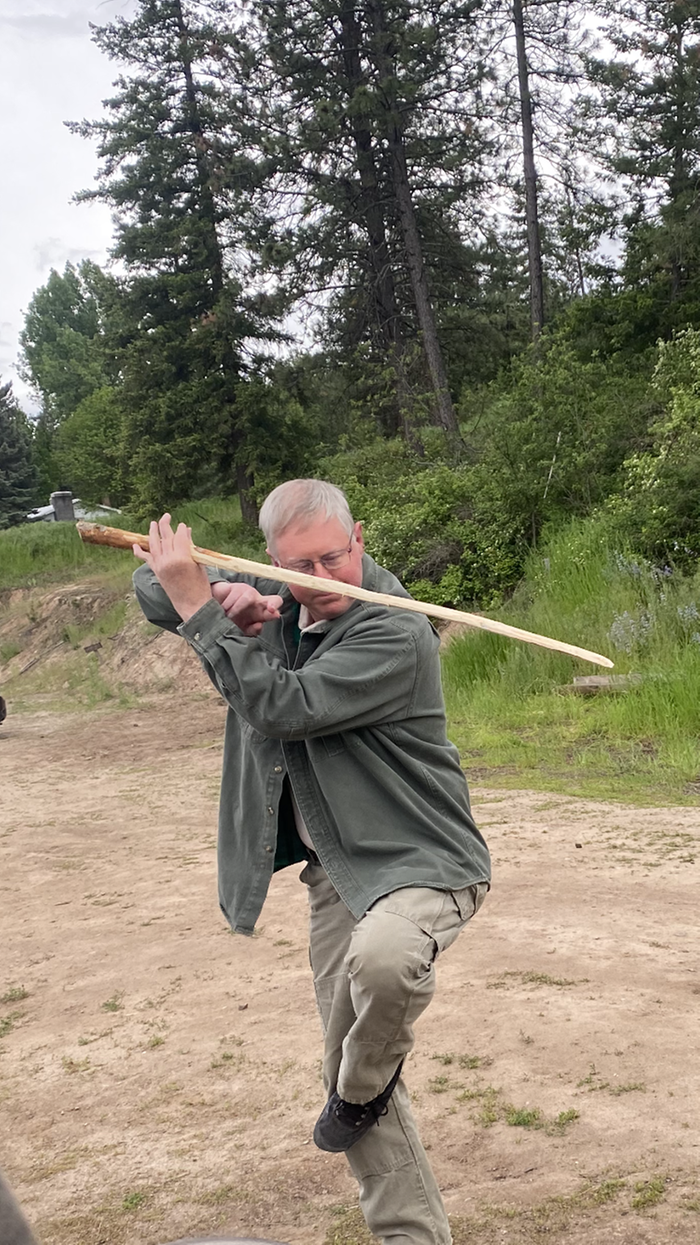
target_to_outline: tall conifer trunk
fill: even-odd
[[[397,306],[392,261],[387,242],[384,212],[371,132],[368,126],[353,116],[352,131],[362,195],[362,209],[367,231],[373,276],[373,289],[379,328],[395,378],[398,413],[404,437],[412,445],[416,445],[413,404],[404,358],[405,346]],[[344,3],[340,13],[343,57],[350,94],[366,84],[360,58],[360,30],[354,3]]]
[[[379,72],[385,99],[384,126],[391,164],[392,184],[407,266],[424,351],[432,384],[434,400],[434,422],[451,434],[458,434],[458,424],[450,394],[424,262],[421,238],[417,223],[408,173],[401,118],[396,102],[393,84],[394,70],[389,49],[391,37],[385,26],[382,0],[367,0],[367,11],[374,36],[376,66]]]
[[[529,276],[530,290],[531,330],[532,341],[536,341],[544,324],[544,305],[541,245],[538,212],[538,193],[534,154],[534,142],[531,99],[524,25],[523,0],[513,0],[513,17],[515,33],[523,145],[523,155]]]
[[[675,203],[686,196],[689,188],[683,137],[686,131],[685,105],[683,87],[683,29],[679,20],[673,26],[672,37],[674,52],[676,82],[675,101],[675,140],[673,152],[673,171],[670,184],[671,201]],[[683,284],[683,270],[678,247],[673,246],[671,256],[671,269],[672,275],[671,296],[674,301],[680,297]]]
[[[180,56],[185,82],[187,123],[194,141],[200,206],[200,220],[205,226],[207,263],[214,306],[222,295],[225,285],[223,256],[218,233],[215,199],[212,192],[206,139],[200,115],[193,73],[188,31],[182,10],[181,0],[173,0],[180,41]],[[236,480],[243,521],[257,523],[257,508],[251,496],[253,478],[238,458],[243,439],[239,429],[236,396],[236,386],[239,374],[237,353],[228,335],[222,342],[222,365],[225,381],[224,400],[227,410],[228,441],[236,473]]]

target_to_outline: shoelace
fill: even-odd
[[[359,1127],[365,1120],[368,1114],[373,1114],[376,1120],[388,1114],[388,1103],[379,1103],[375,1101],[365,1104],[359,1104],[349,1103],[341,1099],[335,1110],[336,1116],[350,1121],[353,1127]]]
[[[395,1073],[386,1089],[374,1099],[366,1104],[356,1104],[340,1099],[335,1109],[336,1118],[349,1118],[352,1127],[358,1128],[366,1119],[369,1113],[373,1114],[376,1121],[388,1114],[390,1097],[402,1070],[403,1061],[402,1059]]]

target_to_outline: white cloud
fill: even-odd
[[[28,38],[48,39],[52,40],[66,38],[84,37],[87,27],[87,19],[84,13],[76,11],[68,14],[44,13],[20,13],[12,15],[0,15],[0,27],[13,29]]]
[[[33,252],[35,259],[35,269],[43,275],[51,269],[62,271],[68,263],[76,265],[85,259],[92,259],[98,262],[102,262],[104,258],[103,250],[98,249],[91,251],[84,246],[68,246],[61,238],[50,237],[34,245]]]

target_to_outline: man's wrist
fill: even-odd
[[[196,648],[198,652],[202,652],[202,646],[210,643],[214,643],[224,635],[231,636],[235,630],[222,608],[211,596],[206,603],[186,620],[182,619],[177,628],[179,634]]]
[[[197,594],[196,596],[188,594],[181,597],[177,596],[171,598],[172,603],[183,622],[186,622],[206,604],[212,599],[211,593],[205,591]]]

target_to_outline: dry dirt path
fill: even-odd
[[[152,696],[135,709],[72,715],[36,712],[7,718],[0,740],[0,1160],[45,1245],[151,1245],[204,1231],[274,1237],[294,1245],[354,1245],[364,1240],[343,1159],[316,1151],[309,1136],[323,1099],[319,1081],[320,1042],[305,947],[305,898],[294,869],[276,877],[255,939],[231,936],[218,911],[215,880],[215,825],[223,709],[212,692]],[[697,809],[646,809],[476,788],[475,810],[493,851],[496,883],[483,911],[440,964],[437,999],[422,1020],[406,1075],[454,1224],[456,1245],[536,1242],[572,1245],[661,1245],[700,1241],[700,949],[698,885],[700,838]]]

